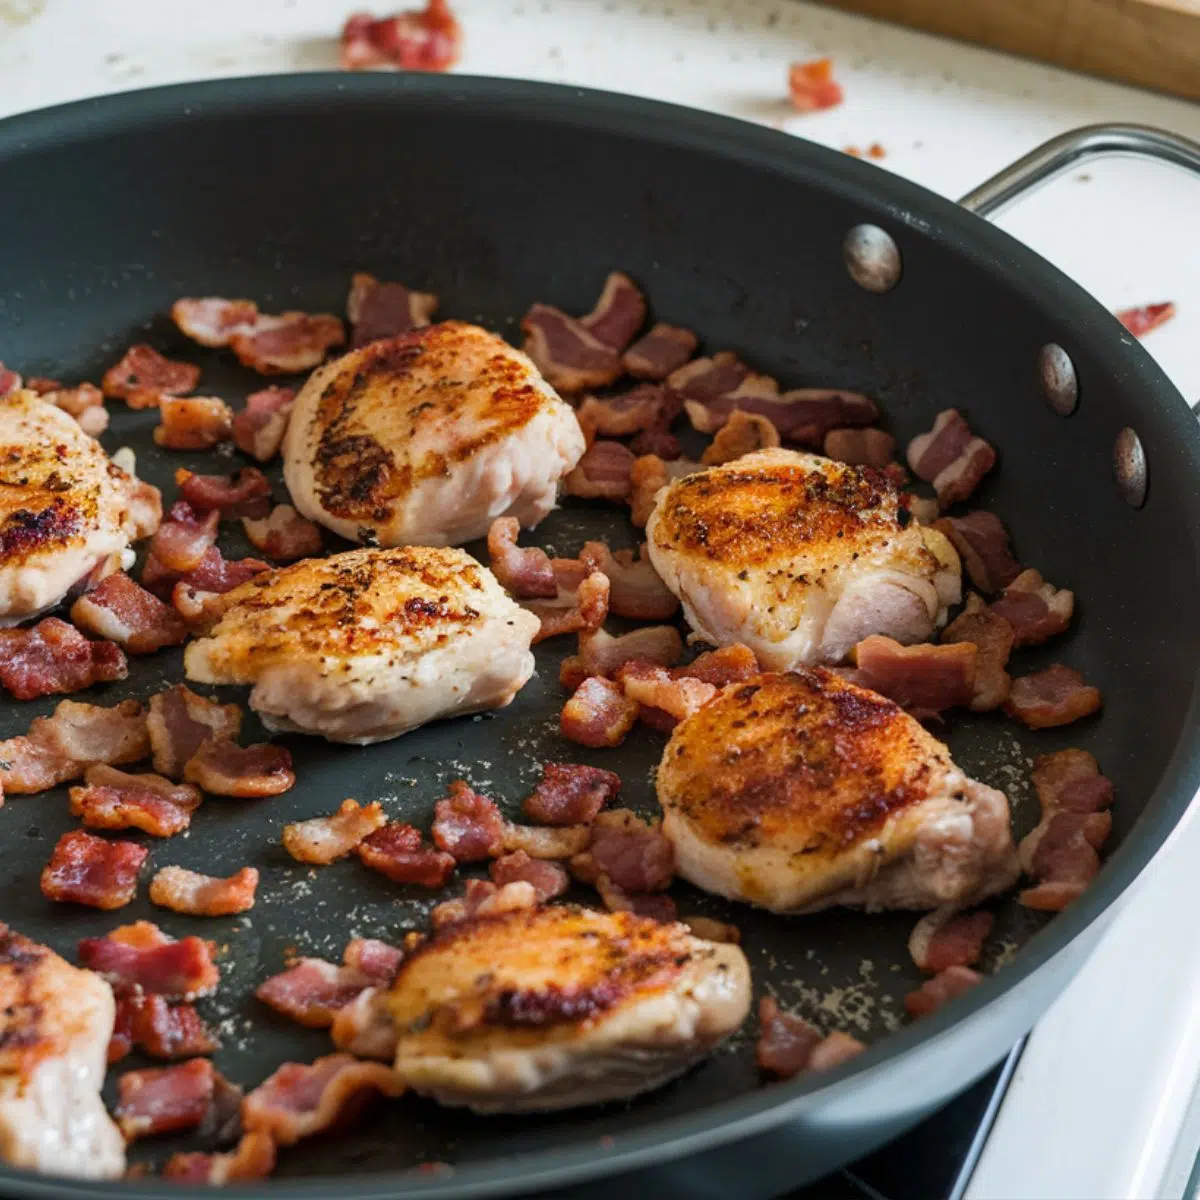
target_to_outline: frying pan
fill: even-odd
[[[964,208],[843,154],[734,121],[635,99],[535,84],[483,79],[301,75],[171,87],[78,103],[0,123],[0,356],[24,372],[93,380],[135,340],[201,363],[204,391],[237,400],[257,384],[220,354],[184,343],[162,315],[181,294],[255,297],[266,309],[339,310],[355,269],[440,294],[441,311],[517,335],[516,320],[535,299],[586,312],[610,268],[626,269],[645,287],[656,317],[697,329],[709,350],[730,348],[789,386],[825,384],[871,392],[901,444],[953,403],[1002,456],[974,502],[1004,515],[1021,558],[1079,596],[1079,616],[1068,640],[1024,655],[1019,671],[1062,659],[1104,690],[1103,715],[1063,730],[1026,734],[1001,717],[955,716],[943,731],[963,767],[1010,792],[1019,835],[1037,820],[1026,782],[1029,756],[1075,744],[1093,751],[1117,788],[1108,864],[1085,897],[1051,921],[1001,901],[985,983],[926,1022],[904,1024],[901,999],[919,980],[904,948],[913,915],[833,912],[787,920],[678,888],[680,909],[738,923],[757,983],[828,1029],[842,1027],[872,1043],[866,1054],[832,1073],[764,1087],[753,1068],[753,1028],[680,1081],[632,1103],[535,1118],[483,1118],[406,1097],[349,1133],[286,1151],[273,1190],[284,1195],[476,1197],[534,1192],[667,1163],[710,1164],[722,1146],[749,1194],[757,1173],[752,1140],[786,1127],[790,1186],[816,1177],[902,1131],[984,1072],[1029,1028],[1082,962],[1112,905],[1168,837],[1200,783],[1197,592],[1200,569],[1200,435],[1182,397],[1107,311],[1042,259]],[[392,742],[359,750],[291,737],[299,784],[273,801],[208,801],[186,836],[152,844],[152,861],[224,874],[251,862],[264,872],[257,907],[245,917],[203,921],[153,911],[144,899],[112,915],[50,905],[38,893],[38,872],[70,820],[62,793],[11,799],[1,813],[3,919],[70,955],[77,939],[142,916],[222,945],[223,987],[205,1011],[224,1037],[218,1067],[249,1087],[286,1059],[307,1060],[328,1049],[327,1038],[266,1013],[250,993],[292,950],[335,958],[351,934],[391,937],[423,924],[432,900],[347,862],[316,871],[289,861],[278,843],[283,822],[332,811],[344,796],[383,800],[391,814],[424,826],[446,781],[462,775],[512,808],[548,759],[583,760],[619,770],[632,808],[655,811],[650,773],[663,743],[644,730],[618,750],[587,752],[556,732],[562,638],[538,649],[539,674],[504,713],[437,724]],[[1086,154],[1129,149],[1200,167],[1200,147],[1137,129],[1103,129],[1061,139],[969,198],[985,212]],[[570,501],[537,531],[537,542],[570,554],[589,536],[633,545],[634,533],[614,509]],[[104,442],[135,447],[143,474],[168,490],[175,465],[214,470],[211,456],[154,452],[151,414],[120,411]],[[84,1184],[3,1172],[0,1186],[12,1196],[186,1195],[168,1184]],[[103,702],[148,694],[183,677],[177,652],[135,662],[128,682],[103,690]],[[0,733],[11,736],[54,704],[53,700],[4,707]],[[719,1171],[692,1171],[697,1190]]]

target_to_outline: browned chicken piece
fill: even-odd
[[[948,749],[896,704],[821,667],[786,674],[767,674],[731,686],[676,727],[658,768],[657,787],[664,813],[663,832],[674,845],[678,873],[705,890],[780,912],[807,912],[838,905],[878,909],[930,909],[949,902],[965,907],[1012,885],[1019,871],[1005,794],[969,778],[952,762]]]
[[[95,973],[70,965],[53,952],[0,924],[0,1159],[14,1167],[57,1175],[104,1179],[121,1177],[125,1166],[124,1139],[105,1109],[100,1093],[116,1006],[110,986]]]
[[[184,654],[188,679],[208,684],[253,684],[250,703],[270,729],[320,734],[333,741],[363,744],[394,737],[436,718],[477,712],[507,705],[534,672],[530,642],[540,627],[538,619],[509,598],[490,571],[460,549],[409,547],[352,551],[263,573],[232,591],[222,617],[206,637],[193,641]]]
[[[530,359],[494,334],[470,324],[450,320],[369,344],[317,369],[297,395],[283,446],[285,479],[296,508],[308,518],[353,541],[379,545],[455,545],[484,536],[495,517],[513,516],[526,526],[536,525],[555,505],[558,481],[574,467],[585,450],[584,436],[573,411],[538,372]]]
[[[646,529],[649,555],[659,575],[680,600],[695,634],[714,645],[748,644],[764,667],[775,670],[843,660],[855,644],[873,634],[884,634],[906,645],[926,640],[946,619],[948,607],[960,599],[960,569],[957,554],[942,533],[913,523],[901,525],[897,486],[881,472],[791,450],[767,449],[678,480],[659,492]]]
[[[698,1062],[741,1025],[750,1003],[749,968],[739,947],[696,939],[681,923],[662,923],[627,912],[607,913],[567,906],[550,906],[471,917],[439,932],[403,961],[387,1000],[397,1034],[395,1069],[408,1086],[443,1103],[468,1106],[479,1112],[546,1111],[625,1098],[658,1086]]]

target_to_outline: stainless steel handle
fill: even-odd
[[[980,216],[992,216],[1080,163],[1097,157],[1126,156],[1152,159],[1189,170],[1200,176],[1200,144],[1188,138],[1148,126],[1111,124],[1082,127],[1049,140],[963,196],[958,203]]]

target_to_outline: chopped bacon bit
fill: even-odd
[[[170,1067],[127,1071],[118,1080],[118,1100],[114,1114],[127,1142],[140,1137],[178,1131],[199,1126],[208,1112],[213,1098],[215,1082],[212,1063],[203,1057]]]
[[[564,893],[569,888],[569,876],[563,867],[554,862],[534,859],[522,850],[498,857],[491,865],[488,871],[492,881],[500,886],[521,882],[527,883],[535,889],[538,901],[543,903]]]
[[[424,846],[420,832],[412,826],[401,822],[391,822],[371,834],[355,847],[356,852],[365,865],[383,874],[394,882],[436,888],[444,887],[456,864],[451,854]]]
[[[358,970],[376,982],[383,984],[391,984],[403,958],[403,950],[377,939],[369,938],[353,938],[345,947],[343,958],[344,963],[347,968]]]
[[[939,412],[931,432],[916,436],[909,444],[907,455],[908,464],[918,477],[933,484],[940,505],[944,508],[967,499],[997,461],[995,451],[986,441],[975,436],[958,410],[951,408]]]
[[[181,581],[174,584],[171,594],[172,605],[184,621],[189,631],[200,635],[208,632],[219,620],[229,605],[228,594],[201,591],[190,584]]]
[[[235,355],[243,365],[262,374],[296,374],[313,369],[323,361],[329,349],[343,344],[346,338],[342,320],[329,314],[317,314],[289,311],[277,316],[259,315],[252,330],[233,334],[229,344]]]
[[[233,441],[240,450],[261,462],[268,462],[279,452],[289,421],[295,394],[293,389],[275,386],[271,386],[255,392],[247,397],[245,407],[234,415],[231,428]]]
[[[520,825],[506,822],[504,831],[503,850],[508,853],[523,851],[534,859],[565,859],[582,853],[590,843],[592,835],[591,827],[585,824],[549,827]]]
[[[187,637],[187,626],[176,611],[120,571],[107,576],[97,585],[74,602],[70,610],[71,621],[83,631],[112,642],[133,654],[149,654],[164,647],[181,644]]]
[[[1014,647],[1039,644],[1068,629],[1074,610],[1074,595],[1072,591],[1056,588],[1045,581],[1037,570],[1029,569],[1024,571],[1005,587],[1004,593],[991,607],[992,613],[1008,622],[1014,633]]]
[[[428,325],[439,303],[436,295],[412,291],[398,282],[381,282],[369,274],[360,272],[353,275],[346,306],[347,318],[352,327],[351,348],[358,348],[377,340],[394,337]]]
[[[982,982],[982,976],[967,966],[953,965],[941,971],[905,997],[905,1008],[911,1018],[918,1019],[933,1014],[950,1001],[965,994]]]
[[[602,629],[581,632],[579,636],[579,654],[564,661],[560,680],[572,690],[590,676],[613,678],[625,663],[636,660],[650,662],[666,667],[675,665],[683,655],[683,642],[678,630],[672,626],[645,626],[615,638]]]
[[[317,1059],[312,1064],[286,1063],[244,1099],[242,1113],[245,1130],[268,1132],[279,1145],[291,1145],[304,1138],[341,1124],[362,1109],[362,1103],[378,1094],[396,1097],[404,1091],[404,1085],[393,1070],[378,1063],[361,1062],[347,1054],[338,1053]]]
[[[977,963],[982,954],[983,946],[994,925],[994,915],[982,910],[960,915],[951,907],[928,913],[918,921],[909,938],[908,947],[914,961],[921,970],[935,974],[953,966],[968,967]]]
[[[670,671],[655,664],[635,661],[624,664],[617,673],[626,696],[644,706],[661,710],[678,720],[684,720],[713,699],[719,689],[714,685],[689,675]]]
[[[530,819],[548,825],[565,826],[591,823],[604,806],[616,798],[621,788],[621,779],[615,772],[580,764],[546,763],[542,777],[535,789],[523,802],[523,812]]]
[[[602,677],[590,677],[583,680],[563,707],[560,719],[560,728],[565,737],[582,745],[595,748],[620,746],[638,719],[639,704],[626,696],[621,685]]]
[[[221,519],[263,516],[269,509],[270,483],[261,470],[255,467],[244,467],[229,475],[196,474],[184,468],[176,469],[175,480],[183,498],[197,514],[217,510]],[[173,566],[160,554],[159,559]]]
[[[341,34],[340,66],[346,70],[357,70],[385,66],[406,70],[444,72],[454,65],[461,53],[462,29],[446,0],[426,0],[425,9],[405,11],[390,17],[377,19],[368,13],[355,13],[347,19]]]
[[[814,1051],[823,1038],[818,1030],[800,1017],[782,1010],[773,997],[765,996],[760,999],[758,1012],[760,1031],[755,1050],[756,1063],[760,1069],[781,1078],[789,1078],[806,1069]]]
[[[152,903],[186,915],[216,917],[242,913],[253,907],[259,878],[258,869],[245,866],[229,877],[223,878],[201,874],[178,866],[169,866],[159,870],[150,883],[149,896]]]
[[[677,906],[672,898],[661,893],[652,894],[640,893],[631,894],[613,882],[607,874],[601,873],[596,876],[595,886],[606,909],[613,912],[625,911],[663,923],[670,923],[677,920]]]
[[[183,685],[176,685],[150,698],[147,726],[155,771],[169,777],[179,777],[187,763],[207,738],[236,738],[240,732],[243,713],[236,704],[222,705],[195,693]]]
[[[0,742],[0,798],[5,794],[32,794],[47,790],[80,775],[83,769],[83,764],[55,752],[30,736],[18,736]]]
[[[71,415],[89,435],[96,437],[108,427],[109,413],[103,405],[104,397],[100,388],[86,382],[68,389],[52,380],[31,380],[29,384],[45,382],[56,385],[40,393],[43,399]]]
[[[882,469],[890,463],[895,452],[895,437],[874,427],[858,429],[833,429],[826,433],[823,444],[823,452],[826,457],[851,465],[869,466]]]
[[[627,373],[639,379],[660,382],[684,365],[696,351],[698,340],[695,334],[687,329],[657,322],[650,330],[627,349],[622,357],[622,366]]]
[[[679,400],[662,385],[642,384],[623,394],[601,398],[590,396],[584,398],[577,411],[578,422],[591,436],[614,437],[627,437],[638,433],[664,430],[679,412]]]
[[[631,523],[643,529],[652,513],[658,492],[672,481],[702,469],[698,463],[683,458],[669,463],[657,454],[646,454],[635,459],[630,469],[631,492],[629,498]]]
[[[1087,813],[1104,810],[1111,806],[1113,798],[1113,785],[1099,770],[1096,760],[1090,753],[1079,749],[1068,749],[1062,751],[1041,755],[1034,762],[1032,778],[1044,816],[1060,811]]]
[[[498,915],[504,912],[535,908],[540,901],[535,886],[524,878],[498,886],[493,882],[477,879],[469,879],[463,896],[438,904],[430,914],[432,929],[439,930],[477,915],[482,916]],[[421,940],[420,933],[408,935]]]
[[[149,403],[134,403],[130,407],[144,407],[153,405],[159,396],[179,396],[193,391],[200,379],[201,369],[188,363],[167,359],[146,343],[133,345],[118,362],[103,375],[102,384],[104,396],[129,399],[139,392],[150,393]]]
[[[573,857],[570,864],[573,873],[585,883],[604,875],[622,891],[639,894],[666,890],[674,876],[675,860],[673,844],[662,834],[659,823],[649,824],[627,809],[613,809],[598,815],[593,823],[591,845],[585,853]]]
[[[679,439],[668,431],[660,429],[645,430],[636,435],[629,444],[632,452],[639,457],[654,455],[665,461],[675,461],[681,457],[682,447]]]
[[[437,801],[432,829],[433,840],[438,849],[449,853],[457,863],[481,862],[498,854],[502,847],[504,820],[494,800],[476,792],[464,780],[454,780],[448,786],[448,796]]]
[[[557,597],[559,588],[551,561],[545,551],[538,547],[521,548],[516,545],[521,525],[516,518],[497,518],[490,527],[486,538],[491,568],[502,586],[519,599],[549,599]]]
[[[322,547],[322,539],[319,527],[299,514],[291,505],[282,504],[273,508],[268,517],[260,519],[243,518],[242,524],[248,539],[255,548],[273,560],[288,562],[319,555]]]
[[[623,351],[631,342],[644,323],[647,309],[645,300],[640,290],[629,276],[619,271],[614,271],[607,276],[599,299],[592,312],[579,319],[579,324],[601,342],[618,352]]]
[[[972,593],[964,610],[942,633],[942,643],[972,643],[976,648],[973,694],[969,707],[976,712],[992,711],[1004,703],[1010,693],[1011,679],[1006,668],[1014,643],[1013,629],[1009,622],[987,607],[976,593]]]
[[[855,681],[886,696],[916,714],[936,714],[947,708],[969,705],[974,697],[978,647],[970,640],[941,645],[923,644],[904,646],[883,635],[873,635],[855,646]]]
[[[108,1047],[108,1062],[116,1062],[137,1047],[156,1058],[174,1059],[213,1054],[219,1047],[219,1043],[190,1003],[170,1002],[161,994],[143,992],[137,987],[118,983],[115,987],[117,1007],[113,1036]]]
[[[208,738],[185,763],[184,778],[211,794],[228,797],[257,798],[279,795],[291,789],[296,781],[290,752],[285,747],[264,743],[243,747],[228,738]]]
[[[564,486],[566,494],[582,498],[627,501],[631,493],[631,471],[636,456],[620,442],[607,439],[598,439],[591,444],[577,464],[565,477]]]
[[[70,805],[72,814],[80,818],[86,827],[101,829],[137,829],[157,837],[170,837],[188,829],[192,815],[202,802],[198,789],[185,784],[176,784],[157,774],[129,774],[103,764],[87,767],[84,786],[70,788]]]
[[[83,765],[96,763],[119,764],[134,762],[146,756],[149,750],[145,711],[137,701],[126,700],[110,708],[66,699],[58,704],[51,717],[36,718],[30,725],[29,739],[53,754],[74,760],[82,773]]]
[[[727,944],[741,944],[741,933],[737,926],[700,915],[694,915],[681,918],[682,923],[688,927],[693,936],[712,942]]]
[[[679,610],[679,600],[665,585],[647,554],[645,544],[641,545],[636,562],[631,551],[624,550],[613,553],[604,542],[588,541],[580,552],[580,559],[590,570],[602,572],[610,580],[608,610],[611,614],[636,620],[659,621],[671,618]]]
[[[16,699],[27,700],[47,695],[74,692],[97,683],[125,679],[128,673],[126,658],[120,647],[108,641],[89,641],[71,625],[55,617],[47,617],[31,628],[0,629],[0,682]]]
[[[236,333],[253,329],[259,315],[258,308],[254,301],[216,298],[186,298],[175,302],[171,310],[172,320],[183,333],[196,342],[209,347],[226,347]]]
[[[1176,306],[1172,301],[1120,310],[1114,314],[1130,333],[1139,339],[1173,318],[1176,312]]]
[[[162,566],[152,555],[147,558],[142,574],[142,585],[159,595],[170,595],[174,606],[187,618],[187,610],[178,604],[179,584],[183,584],[185,593],[198,595],[227,593],[258,574],[272,569],[271,565],[261,560],[250,558],[226,560],[218,547],[212,546],[205,553],[198,566],[182,576]]]
[[[673,673],[678,677],[687,677],[722,688],[732,683],[745,681],[760,673],[760,668],[752,649],[740,643],[735,644],[703,653],[690,663],[677,668]]]
[[[381,971],[368,972],[348,961],[340,967],[321,959],[301,958],[280,974],[270,977],[256,989],[255,996],[276,1011],[308,1028],[327,1028],[332,1025],[338,1012],[362,994],[369,987],[390,982],[400,962],[398,958],[387,976]],[[347,947],[347,960],[351,950]]]
[[[588,331],[580,322],[554,307],[537,302],[522,318],[521,327],[525,334],[524,349],[550,384],[559,391],[568,395],[610,385],[618,379],[622,371],[619,352]]]
[[[1060,912],[1087,890],[1087,884],[1078,882],[1048,882],[1020,891],[1017,896],[1017,902],[1024,907],[1037,911]]]
[[[327,865],[352,853],[363,839],[386,824],[387,819],[381,805],[376,801],[361,807],[355,799],[345,799],[336,813],[328,817],[317,817],[285,825],[282,836],[282,842],[289,855],[297,861],[315,865]]]
[[[705,465],[718,465],[732,461],[755,451],[777,447],[782,443],[775,426],[767,417],[734,409],[711,443],[702,453],[700,461]]]
[[[985,594],[993,594],[1008,586],[1021,572],[1021,566],[1012,555],[1008,531],[1001,520],[995,514],[982,510],[975,510],[961,517],[942,518],[933,522],[933,526],[948,538],[960,556],[974,586]]]
[[[834,1031],[825,1037],[814,1049],[809,1059],[808,1070],[823,1071],[834,1069],[865,1051],[866,1046],[857,1039],[841,1031]]]
[[[138,872],[148,856],[147,848],[125,841],[107,841],[78,829],[61,835],[49,861],[41,874],[41,891],[46,898],[61,902],[70,902],[106,910],[122,907],[133,899],[136,892]]]
[[[215,397],[164,397],[160,406],[160,423],[153,431],[154,442],[162,448],[176,450],[208,450],[230,437],[232,426],[232,411],[224,401]]]
[[[833,60],[830,56],[814,60],[790,64],[788,75],[788,90],[791,103],[794,109],[800,112],[809,112],[832,108],[841,104],[844,98],[843,88],[833,77]]]
[[[101,938],[87,938],[80,941],[77,949],[81,965],[102,974],[113,984],[137,988],[146,993],[190,1000],[214,991],[219,981],[219,971],[213,962],[211,944],[191,935],[176,941],[148,920],[117,927]]]
[[[209,548],[213,546],[217,538],[220,512],[215,509],[202,513],[196,512],[188,501],[180,500],[173,504],[167,517],[153,537],[149,552],[155,562],[169,571],[182,573],[191,571],[199,566]]]
[[[559,583],[558,599],[551,601],[527,601],[523,606],[538,617],[542,624],[532,641],[536,643],[553,636],[601,628],[607,615],[610,583],[602,572],[592,572],[572,591],[565,591]]]
[[[6,367],[0,361],[0,399],[10,395],[22,388],[22,378],[20,374]],[[39,390],[33,387],[34,380],[31,380],[29,385],[32,390]]]
[[[1013,679],[1009,697],[1004,706],[1006,712],[1030,728],[1048,728],[1068,724],[1093,714],[1103,705],[1100,690],[1087,684],[1079,671],[1057,663],[1042,671]]]
[[[137,542],[156,533],[162,521],[163,514],[161,493],[159,489],[143,481],[132,477],[132,463],[128,473],[131,477],[126,481],[128,510],[123,528],[132,541]],[[123,452],[119,449],[113,456],[113,466],[119,465],[117,461]],[[128,457],[133,458],[131,450]]]
[[[163,1178],[182,1183],[220,1187],[230,1183],[266,1179],[273,1173],[276,1160],[275,1139],[267,1133],[254,1132],[243,1135],[234,1151],[220,1154],[193,1152],[173,1154],[163,1169]]]

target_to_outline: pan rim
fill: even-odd
[[[369,101],[405,108],[486,105],[489,115],[519,108],[528,119],[697,148],[726,162],[764,168],[792,181],[822,181],[871,214],[883,208],[892,219],[926,237],[952,243],[953,252],[986,264],[990,272],[1026,292],[1035,272],[1039,292],[1078,325],[1108,322],[1129,390],[1140,392],[1200,481],[1200,431],[1184,399],[1150,356],[1093,297],[1034,251],[999,228],[931,191],[845,154],[750,122],[655,100],[565,85],[493,77],[361,74],[318,72],[230,78],[160,86],[85,99],[0,119],[0,162],[78,139],[141,127],[176,127],[181,120],[240,114],[257,107],[330,110]],[[1200,782],[1200,734],[1183,734],[1136,823],[1084,896],[1025,943],[1013,962],[948,1009],[890,1035],[835,1072],[768,1086],[686,1115],[654,1119],[606,1152],[592,1138],[567,1147],[454,1168],[452,1173],[422,1177],[411,1170],[272,1182],[264,1187],[227,1187],[226,1196],[325,1196],[341,1181],[366,1200],[410,1193],[433,1198],[522,1194],[674,1160],[695,1150],[730,1144],[803,1115],[823,1099],[845,1095],[862,1076],[884,1073],[891,1061],[965,1022],[980,1021],[991,1002],[1032,976],[1101,918],[1157,854],[1188,808]],[[179,1197],[182,1189],[151,1185],[77,1181],[0,1168],[0,1178],[39,1198]],[[1200,683],[1194,679],[1183,728],[1200,730]],[[1195,544],[1200,544],[1200,495],[1192,509],[1179,513]]]

